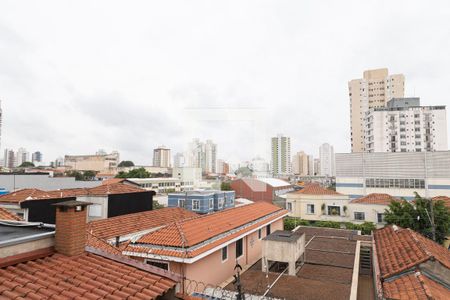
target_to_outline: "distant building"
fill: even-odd
[[[364,121],[365,127],[365,152],[411,152],[434,151],[443,151],[448,150],[447,131],[447,122],[445,106],[420,106],[420,98],[394,98],[388,102],[386,107],[370,109],[365,115]]]
[[[185,158],[183,153],[176,153],[174,156],[174,167],[177,168],[184,167],[185,165]]]
[[[403,74],[389,75],[387,67],[382,69],[368,70],[364,72],[362,79],[355,79],[348,82],[350,102],[350,120],[351,142],[351,148],[352,152],[363,152],[365,147],[364,132],[364,118],[369,109],[384,107],[391,98],[404,97],[404,91],[405,79]]]
[[[161,146],[153,150],[153,166],[158,167],[165,167],[167,168],[171,167],[171,151],[170,149],[165,147],[166,146]]]
[[[235,191],[223,191],[206,190],[202,191],[190,191],[182,193],[168,193],[168,207],[178,207],[182,208],[198,213],[204,214],[231,208],[235,206]]]
[[[273,203],[285,208],[285,199],[281,197],[287,193],[294,190],[293,185],[283,180],[274,178],[260,178],[256,179],[250,178],[241,178],[243,179],[238,179],[231,182],[231,187],[236,193],[236,198],[243,198],[248,199],[255,202],[264,202]]]
[[[42,163],[43,161],[43,156],[41,152],[39,151],[37,151],[32,154],[32,163],[36,165],[38,165]]]
[[[113,151],[112,153],[104,155],[105,154],[95,155],[65,155],[64,160],[64,165],[72,170],[83,171],[95,171],[103,173],[113,173],[117,172],[117,167],[119,163],[120,157],[118,151]]]
[[[292,173],[295,175],[305,176],[310,175],[314,175],[313,167],[313,159],[311,155],[309,155],[302,151],[300,151],[295,154],[292,159]]]
[[[198,188],[202,179],[202,169],[200,168],[188,167],[183,167],[181,168],[173,168],[172,171],[172,177],[177,178],[184,184],[181,185],[185,186],[184,182],[185,183],[190,186],[193,186],[194,188]]]
[[[185,166],[201,168],[204,173],[216,173],[217,161],[217,155],[218,153],[217,144],[213,143],[212,140],[208,140],[204,143],[198,139],[194,139],[188,146],[185,156]]]
[[[277,176],[290,175],[291,173],[291,156],[290,141],[290,137],[286,137],[280,134],[275,137],[271,137],[271,154],[272,172],[273,176]]]
[[[194,189],[194,181],[182,181],[181,179],[173,177],[161,177],[159,178],[129,178],[127,179],[138,184],[142,188],[149,190],[154,191],[158,194],[163,194],[175,192],[190,191]]]
[[[30,158],[29,153],[25,148],[19,148],[16,154],[16,166],[18,166],[22,165],[22,163],[26,162],[30,162]]]
[[[320,146],[319,150],[320,166],[320,175],[325,176],[335,176],[335,157],[334,150],[333,146],[327,143],[325,143]]]
[[[221,159],[219,159],[217,160],[217,164],[216,173],[218,174],[225,175],[230,173],[230,168],[228,163]]]
[[[10,149],[5,148],[4,153],[4,167],[9,168],[11,169],[16,167],[17,166],[16,155],[14,151]]]
[[[1,106],[1,98],[0,101],[0,150],[1,148],[1,144],[2,132],[3,118],[3,114]]]
[[[321,171],[321,163],[319,158],[315,158],[314,161],[314,165],[315,175],[318,176],[322,176]]]
[[[249,166],[252,171],[252,176],[255,178],[266,178],[271,177],[270,172],[270,165],[267,161],[262,158],[258,156],[254,158],[251,161]]]
[[[352,198],[359,198],[374,193],[388,194],[398,198],[404,198],[411,201],[415,196],[415,191],[423,197],[450,196],[450,151],[439,151],[437,152],[398,152],[394,153],[390,152],[378,153],[344,153],[336,154],[336,190],[340,193],[349,195]]]

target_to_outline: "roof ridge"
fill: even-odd
[[[428,249],[425,244],[421,242],[416,235],[418,233],[414,231],[409,228],[406,228],[411,235],[414,240],[417,244],[424,252],[427,256],[428,254],[428,258],[435,258],[434,256]]]
[[[423,277],[424,275],[419,271],[414,274],[418,280],[424,291],[428,299],[434,299],[432,295],[431,291],[426,283],[423,279]]]

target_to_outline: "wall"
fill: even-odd
[[[290,193],[292,194],[287,194],[286,205],[288,203],[292,203],[292,210],[289,215],[292,216],[307,220],[318,220],[341,221],[346,221],[348,212],[344,213],[344,206],[347,206],[348,210],[349,201],[349,197],[345,195],[309,195]],[[340,206],[340,215],[327,215],[328,210],[328,206]],[[308,214],[307,207],[308,204],[314,204],[314,214]],[[322,205],[325,204],[325,209],[322,213]]]
[[[72,197],[70,198],[57,199],[53,199],[35,200],[25,201],[21,203],[21,207],[28,209],[28,215],[27,222],[40,222],[50,224],[55,224],[56,214],[56,209],[54,205],[51,205],[56,203],[74,200],[77,198]]]
[[[366,204],[354,203],[350,203],[348,207],[349,207],[348,211],[349,221],[353,223],[360,224],[364,222],[373,222],[377,227],[378,228],[384,227],[385,223],[384,222],[380,223],[378,223],[378,213],[380,213],[384,214],[386,209],[389,207],[386,205]],[[354,217],[354,212],[364,212],[365,214],[365,220],[363,221],[355,220]]]
[[[40,189],[46,191],[61,189],[72,188],[78,188],[87,187],[85,188],[95,187],[101,185],[101,181],[76,181],[74,177],[51,177],[46,174],[22,174],[18,175],[8,174],[0,174],[0,188],[4,188],[9,191],[14,191],[20,189],[29,188],[33,188]]]

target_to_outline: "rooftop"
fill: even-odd
[[[0,224],[0,247],[7,245],[15,244],[19,242],[23,242],[25,240],[31,240],[41,236],[49,234],[52,236],[55,230],[53,226],[51,226],[39,223],[29,223],[13,221],[13,222],[2,221]]]
[[[445,206],[450,209],[450,197],[444,196],[437,196],[432,198],[433,201],[443,201]]]
[[[269,185],[273,187],[282,187],[289,186],[292,185],[288,182],[280,179],[274,178],[258,178],[257,180]]]
[[[399,199],[392,196],[388,194],[380,193],[372,193],[360,198],[355,199],[351,201],[351,203],[364,204],[386,205],[388,205],[392,202],[396,202],[403,201]]]
[[[307,184],[304,188],[298,191],[292,193],[296,194],[313,195],[343,195],[333,190],[327,189],[323,187],[320,186],[320,184],[312,183],[311,184]]]
[[[278,230],[263,238],[263,240],[267,240],[285,242],[294,242],[301,238],[301,235],[297,235],[295,234],[291,231]]]
[[[130,235],[135,233],[160,227],[171,223],[177,221],[198,216],[196,213],[177,207],[170,208],[166,208],[129,214],[93,221],[88,224],[88,230],[98,237],[104,239],[108,239],[120,236]]]
[[[355,256],[357,242],[344,237],[349,235],[347,230],[339,234],[339,230],[329,231],[324,228],[315,228],[314,232],[317,236],[312,235],[306,236],[305,262],[295,276],[291,276],[283,274],[273,286],[270,290],[267,295],[279,299],[296,300],[309,299],[349,299],[352,282],[352,278]],[[275,263],[271,268],[268,274],[262,272],[261,260],[241,275],[241,281],[245,293],[256,295],[262,295],[267,291],[267,287],[274,283],[277,278],[283,270],[284,266]],[[299,231],[292,233],[300,237],[304,231]],[[225,288],[229,290],[234,290],[234,286],[230,284]]]
[[[271,221],[281,218],[287,215],[287,211],[271,204],[265,203],[256,203],[225,210],[211,214],[198,216],[193,218],[177,221],[159,229],[144,235],[137,240],[130,243],[125,251],[127,253],[149,253],[149,248],[152,248],[151,253],[157,255],[165,255],[175,257],[188,257],[192,258],[211,249],[237,237],[248,231],[255,230]]]
[[[12,221],[21,221],[21,218],[5,209],[0,207],[0,220],[5,221],[5,220]]]

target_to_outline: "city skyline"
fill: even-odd
[[[212,139],[220,146],[220,158],[232,161],[248,160],[255,156],[270,159],[270,137],[280,132],[292,139],[292,151],[303,150],[317,157],[318,146],[324,142],[332,143],[336,153],[350,152],[349,110],[347,81],[360,77],[363,70],[388,67],[392,74],[404,74],[407,79],[405,96],[419,96],[423,105],[445,105],[450,89],[447,84],[450,61],[446,54],[450,48],[446,38],[450,33],[450,29],[442,23],[450,9],[446,4],[437,12],[428,11],[426,3],[407,1],[407,7],[401,2],[362,3],[351,0],[352,11],[342,11],[346,6],[332,1],[313,4],[307,7],[293,1],[288,5],[272,2],[266,6],[255,6],[248,2],[233,2],[208,7],[198,2],[154,5],[147,4],[138,10],[131,6],[125,7],[110,2],[106,5],[89,4],[89,9],[69,8],[59,1],[49,4],[61,13],[47,16],[45,4],[28,3],[30,9],[25,11],[16,3],[3,4],[0,16],[0,30],[5,46],[0,51],[0,80],[3,117],[2,148],[36,148],[46,154],[46,161],[67,154],[90,153],[99,148],[119,151],[124,159],[132,159],[138,164],[151,162],[151,150],[164,143],[176,153],[193,138]],[[101,10],[105,21],[98,24],[97,15]],[[84,18],[83,26],[75,26],[80,15]],[[117,23],[116,15],[121,15],[123,22]],[[428,57],[431,48],[434,54]]]

